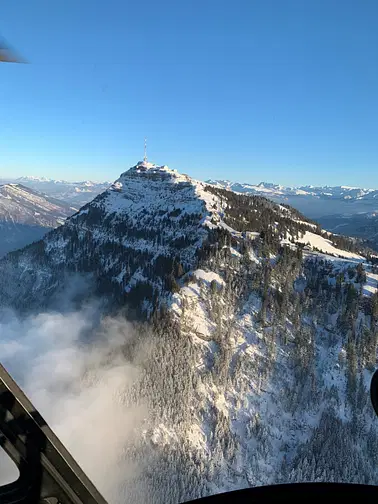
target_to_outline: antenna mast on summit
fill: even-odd
[[[145,137],[144,142],[144,161],[146,164],[147,160],[147,140]]]

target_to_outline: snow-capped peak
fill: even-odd
[[[22,182],[50,182],[53,180],[45,177],[29,176],[24,176],[19,178],[18,177],[17,181]]]
[[[125,178],[129,179],[139,175],[142,179],[146,178],[152,180],[169,180],[173,182],[186,182],[192,179],[186,175],[181,174],[176,170],[171,169],[166,165],[157,165],[157,164],[145,161],[139,161],[137,164],[121,174],[120,178],[112,185],[113,189],[118,187],[119,189],[124,184]]]
[[[153,163],[146,161],[139,161],[137,164],[128,170],[129,172],[132,171],[140,173],[145,172],[158,172],[162,171],[167,172],[173,172],[173,170],[170,170],[166,165],[162,165],[160,166],[154,163]]]

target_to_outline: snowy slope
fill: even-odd
[[[363,291],[365,295],[372,295],[378,292],[378,273],[372,273],[371,271],[367,273],[367,278],[366,282],[363,287]]]
[[[351,252],[344,250],[339,249],[333,245],[331,241],[319,235],[309,231],[307,231],[302,237],[297,240],[298,243],[302,243],[308,246],[312,249],[314,249],[324,253],[338,257],[338,256],[353,259],[362,260],[364,259],[361,255]]]
[[[189,481],[181,499],[263,484],[311,481],[336,481],[376,483],[375,463],[367,444],[367,438],[377,447],[377,423],[367,400],[371,369],[361,372],[358,396],[363,405],[356,412],[349,401],[347,347],[344,329],[335,321],[344,308],[335,314],[328,301],[316,296],[317,286],[312,284],[314,277],[331,285],[335,274],[346,274],[343,288],[348,289],[348,279],[359,288],[350,274],[356,267],[355,257],[337,259],[332,248],[332,256],[314,252],[298,270],[289,271],[286,265],[273,267],[269,277],[273,291],[282,289],[282,282],[299,278],[310,290],[309,298],[315,297],[311,312],[300,306],[302,289],[294,290],[302,322],[301,328],[295,322],[295,309],[287,316],[280,319],[279,311],[269,303],[262,322],[263,302],[257,291],[245,290],[249,271],[242,258],[225,254],[213,257],[207,264],[207,269],[194,270],[190,281],[174,295],[172,309],[180,325],[181,336],[189,339],[191,347],[191,362],[196,375],[188,404],[188,422],[179,427],[163,416],[153,429],[153,437],[170,453],[179,453],[185,458],[181,446],[186,446],[186,470],[201,480],[198,493],[193,492]],[[368,297],[377,292],[375,282],[378,275],[371,272],[371,266],[366,264],[368,278],[362,287],[362,293]],[[357,317],[366,337],[375,326],[370,326],[370,317],[361,313]],[[170,499],[170,486],[163,487],[163,500],[178,502]],[[359,358],[364,368],[362,354],[366,351],[359,348]],[[318,239],[314,245],[330,246]],[[353,425],[359,425],[363,431],[353,430]]]
[[[33,225],[38,225],[44,227],[55,227],[63,223],[66,218],[74,213],[77,209],[47,196],[37,192],[20,184],[8,184],[0,186],[0,221],[5,222]]]
[[[62,202],[46,196],[20,184],[6,184],[0,186],[0,234],[1,238],[0,251],[0,256],[10,251],[24,246],[40,239],[49,230],[62,224],[66,218],[74,213],[77,210]]]

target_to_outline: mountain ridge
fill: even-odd
[[[322,217],[338,214],[354,214],[374,212],[378,210],[378,189],[365,189],[346,186],[327,186],[321,187],[309,186],[287,187],[278,184],[266,183],[262,182],[256,185],[224,181],[209,180],[208,182],[212,183],[216,186],[226,188],[240,193],[252,195],[263,195],[278,203],[285,203],[296,208],[309,217],[321,222]]]
[[[315,186],[311,185],[295,186],[286,186],[279,184],[263,182],[256,184],[242,183],[226,180],[208,179],[206,182],[213,185],[222,187],[239,192],[256,194],[260,191],[273,194],[271,196],[313,196],[326,199],[335,198],[346,200],[361,199],[374,199],[378,198],[378,189],[369,189],[342,185],[338,186]]]
[[[0,246],[0,256],[10,251],[24,246],[31,242],[38,240],[49,230],[62,224],[66,218],[74,213],[76,209],[63,202],[35,191],[20,184],[10,183],[4,185],[0,185],[0,225],[2,237],[2,242]]]
[[[104,184],[111,184],[111,181],[102,180],[104,181],[96,180],[74,180],[70,181],[63,179],[54,179],[45,177],[31,176],[22,176],[15,179],[16,183],[29,182],[44,183],[65,184],[69,184],[78,185],[85,184],[89,185]]]

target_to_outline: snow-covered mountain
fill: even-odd
[[[315,480],[377,483],[378,426],[368,399],[368,383],[376,363],[378,330],[377,259],[357,241],[327,233],[294,209],[259,196],[248,196],[201,182],[163,166],[141,162],[127,171],[109,188],[41,240],[0,260],[0,305],[24,312],[39,311],[59,298],[59,293],[78,275],[89,280],[79,301],[95,295],[105,301],[105,313],[120,309],[130,317],[142,321],[136,336],[126,336],[122,352],[138,370],[134,384],[121,392],[125,407],[144,405],[148,414],[135,426],[134,439],[124,447],[123,454],[137,469],[125,487],[132,502],[175,503],[221,491],[266,483]],[[80,463],[80,453],[68,445]]]
[[[25,182],[23,183],[45,183],[49,182],[53,183],[57,182],[53,179],[51,179],[46,177],[26,176],[22,176],[24,177],[20,177],[17,179],[19,183]]]
[[[79,207],[93,199],[97,195],[105,190],[110,186],[110,182],[98,182],[88,181],[70,182],[62,180],[56,180],[43,177],[26,176],[16,179],[15,182],[23,185],[43,193],[51,197],[62,200],[74,206]]]
[[[278,184],[262,182],[256,185],[243,183],[234,182],[227,180],[206,180],[207,183],[230,190],[242,193],[253,193],[258,194],[263,193],[275,196],[313,196],[326,199],[359,200],[365,199],[378,200],[378,189],[368,189],[346,186],[301,186],[291,187],[283,186]]]
[[[141,162],[122,175],[110,188],[101,194],[66,221],[64,226],[48,234],[40,244],[31,247],[21,254],[32,255],[33,264],[40,259],[34,255],[34,250],[43,251],[40,258],[45,265],[42,272],[37,267],[30,277],[30,289],[24,289],[24,295],[33,295],[35,302],[43,291],[43,284],[48,285],[49,296],[56,277],[61,278],[61,268],[70,271],[92,271],[95,264],[99,282],[102,278],[112,293],[117,292],[124,302],[146,293],[155,300],[149,307],[145,302],[144,307],[146,312],[152,311],[158,299],[170,291],[175,281],[175,272],[187,271],[192,268],[202,248],[212,235],[221,232],[231,232],[231,236],[241,236],[241,232],[259,233],[263,230],[270,235],[275,227],[275,243],[295,241],[301,242],[308,233],[321,233],[316,224],[307,220],[294,209],[276,205],[263,198],[235,195],[237,209],[241,204],[248,217],[244,224],[239,223],[232,205],[226,205],[211,185],[199,182],[166,167]],[[325,238],[318,236],[322,244],[328,236],[323,233]],[[88,251],[83,255],[82,244]],[[353,252],[343,251],[345,257]],[[262,222],[260,214],[264,209],[264,216]],[[228,198],[233,197],[233,192],[228,192]],[[99,261],[103,267],[98,271]],[[123,254],[127,254],[127,263]],[[37,285],[38,293],[34,291]]]
[[[0,186],[0,219],[4,222],[8,222],[35,225],[52,228],[62,224],[66,218],[76,212],[77,208],[68,205],[59,200],[56,200],[20,184],[6,184]]]
[[[373,211],[378,211],[378,189],[368,189],[345,186],[309,186],[287,187],[277,184],[262,182],[256,185],[233,182],[226,180],[207,180],[207,182],[217,187],[222,187],[240,193],[255,195],[262,195],[278,202],[285,202],[293,206],[313,218],[318,218],[325,215],[347,213],[353,213]]]
[[[62,224],[66,218],[78,210],[62,202],[46,196],[20,184],[11,184],[0,185],[0,235],[1,239],[0,250],[0,256],[10,251],[24,246],[34,241],[38,240],[49,230]]]

